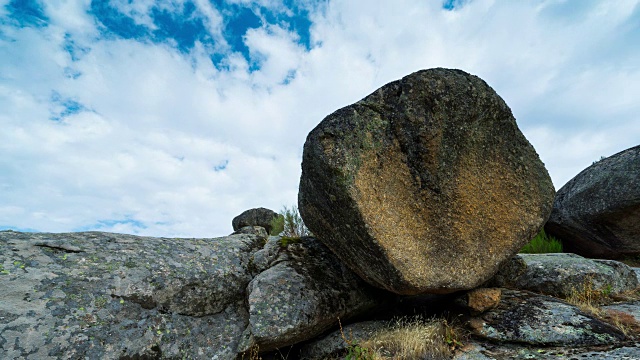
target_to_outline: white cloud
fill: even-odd
[[[231,219],[247,208],[262,206],[276,209],[296,202],[302,147],[307,134],[324,116],[369,94],[379,86],[425,67],[459,67],[484,79],[509,103],[522,129],[541,155],[557,188],[594,161],[640,143],[640,58],[637,1],[605,2],[573,2],[551,1],[523,2],[474,0],[453,11],[444,11],[438,2],[399,0],[395,2],[333,1],[312,11],[311,50],[306,50],[295,35],[276,23],[246,32],[244,39],[252,55],[262,58],[261,68],[252,72],[240,53],[232,53],[222,35],[224,22],[218,10],[205,0],[195,3],[215,45],[198,43],[187,55],[166,44],[144,43],[132,40],[100,39],[86,2],[48,2],[44,9],[52,24],[47,28],[15,28],[0,24],[0,154],[0,225],[47,231],[64,231],[86,228],[164,236],[217,236],[231,232]],[[154,26],[149,13],[152,2],[111,2],[146,26]],[[80,104],[87,109],[52,122],[52,114],[63,112],[66,99]],[[86,51],[76,61],[64,50],[67,34]],[[226,68],[219,70],[210,62],[212,47],[227,54]],[[181,7],[183,1],[173,1],[166,6]],[[62,99],[52,104],[54,92]]]

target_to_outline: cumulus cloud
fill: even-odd
[[[231,1],[170,1],[159,7],[154,1],[109,1],[100,10],[87,1],[42,3],[38,22],[18,17],[13,2],[0,3],[0,94],[0,227],[44,231],[100,230],[163,236],[218,236],[231,232],[231,218],[250,207],[266,206],[276,210],[296,202],[302,147],[307,133],[327,114],[362,98],[383,84],[420,69],[440,66],[464,69],[485,79],[510,105],[524,133],[536,148],[558,187],[596,160],[640,143],[640,48],[640,6],[638,0],[568,2],[557,0],[526,2],[480,0],[447,2],[400,0],[394,2],[353,0],[291,2]],[[157,14],[174,14],[169,19]]]

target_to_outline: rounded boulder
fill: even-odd
[[[534,149],[520,131],[508,106],[484,80],[463,71],[439,68],[419,71],[384,86],[357,103],[345,107],[326,117],[307,137],[304,149],[298,202],[301,215],[308,228],[354,271],[372,285],[400,294],[445,293],[474,288],[491,278],[502,262],[510,258],[540,230],[549,215],[555,192],[550,177]]]
[[[548,233],[561,239],[566,252],[571,252],[587,257],[617,259],[640,255],[640,146],[636,146],[596,162],[578,174],[558,191],[549,220],[545,227]]]

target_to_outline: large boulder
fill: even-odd
[[[566,252],[572,252],[583,256],[614,259],[632,255],[640,255],[640,146],[636,146],[599,161],[582,171],[559,190],[554,201],[552,213],[545,227],[548,233],[562,240]]]
[[[232,221],[232,226],[234,231],[238,231],[245,227],[250,226],[259,226],[264,228],[270,234],[272,230],[272,224],[274,219],[278,217],[283,216],[269,209],[263,208],[254,208],[245,211],[239,215],[235,217]]]
[[[341,109],[326,117],[308,136],[304,147],[299,196],[299,210],[308,228],[344,262],[369,283],[399,294],[444,293],[473,288],[489,279],[498,269],[499,264],[513,255],[539,231],[549,215],[555,191],[546,169],[533,148],[520,131],[508,106],[482,79],[459,70],[431,69],[417,72],[384,86],[357,103]]]
[[[634,290],[639,286],[637,275],[632,268],[618,261],[610,260],[589,259],[570,253],[558,253],[556,254],[518,254],[504,264],[491,281],[491,285],[516,289],[533,291],[552,296],[567,298],[574,292],[580,292],[586,289],[608,295],[616,295]]]

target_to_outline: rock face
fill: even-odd
[[[231,360],[255,344],[262,350],[295,343],[317,335],[337,322],[337,316],[347,318],[370,308],[383,296],[337,262],[325,247],[312,238],[300,244],[277,247],[280,237],[271,237],[265,247],[266,238],[252,234],[241,234],[212,239],[169,239],[94,232],[60,234],[4,232],[0,233],[0,359],[50,359],[73,358],[106,359],[181,358]]]
[[[497,307],[484,313],[478,317],[471,319],[470,324],[473,334],[494,341],[523,343],[535,345],[578,346],[608,345],[624,341],[625,337],[620,330],[589,315],[580,311],[577,307],[568,304],[554,298],[523,291],[508,290],[504,289],[502,293],[501,302]]]
[[[246,330],[239,350],[244,351],[257,344],[262,352],[297,343],[321,334],[331,327],[337,325],[337,319],[347,319],[354,314],[360,314],[389,299],[389,294],[368,285],[339,261],[321,242],[311,237],[305,237],[294,243],[284,244],[281,237],[270,237],[264,249],[257,252],[254,257],[254,263],[260,272],[248,285],[249,325]]]
[[[248,265],[253,252],[261,248],[264,240],[252,235],[238,235],[215,239],[162,239],[93,232],[60,234],[0,232],[0,337],[0,359],[38,359],[83,358],[102,359],[180,357],[187,352],[209,358],[232,359],[236,357],[236,348],[250,316],[244,307],[245,290],[252,277]]]
[[[588,257],[607,258],[615,259],[630,255],[640,255],[640,146],[636,146],[597,162],[580,173],[558,191],[550,218],[545,227],[546,231],[562,240],[566,252],[571,252]]]
[[[370,284],[400,294],[445,293],[472,288],[488,280],[498,269],[499,264],[513,255],[538,232],[548,217],[554,194],[553,186],[546,170],[535,151],[519,130],[508,106],[483,80],[459,70],[432,69],[417,72],[384,86],[362,100],[339,110],[325,118],[308,136],[304,148],[299,196],[299,210],[308,228],[344,262]]]
[[[263,208],[253,208],[245,211],[239,215],[235,217],[232,221],[233,230],[237,231],[244,227],[251,226],[258,226],[262,227],[270,234],[272,230],[272,226],[271,224],[274,219],[281,215],[269,209]]]
[[[636,289],[639,285],[637,275],[632,268],[618,261],[589,259],[571,253],[560,253],[556,254],[518,254],[506,263],[495,276],[490,283],[495,286],[534,291],[548,295],[565,298],[571,295],[572,291],[581,291],[586,286],[594,291],[614,295]]]

